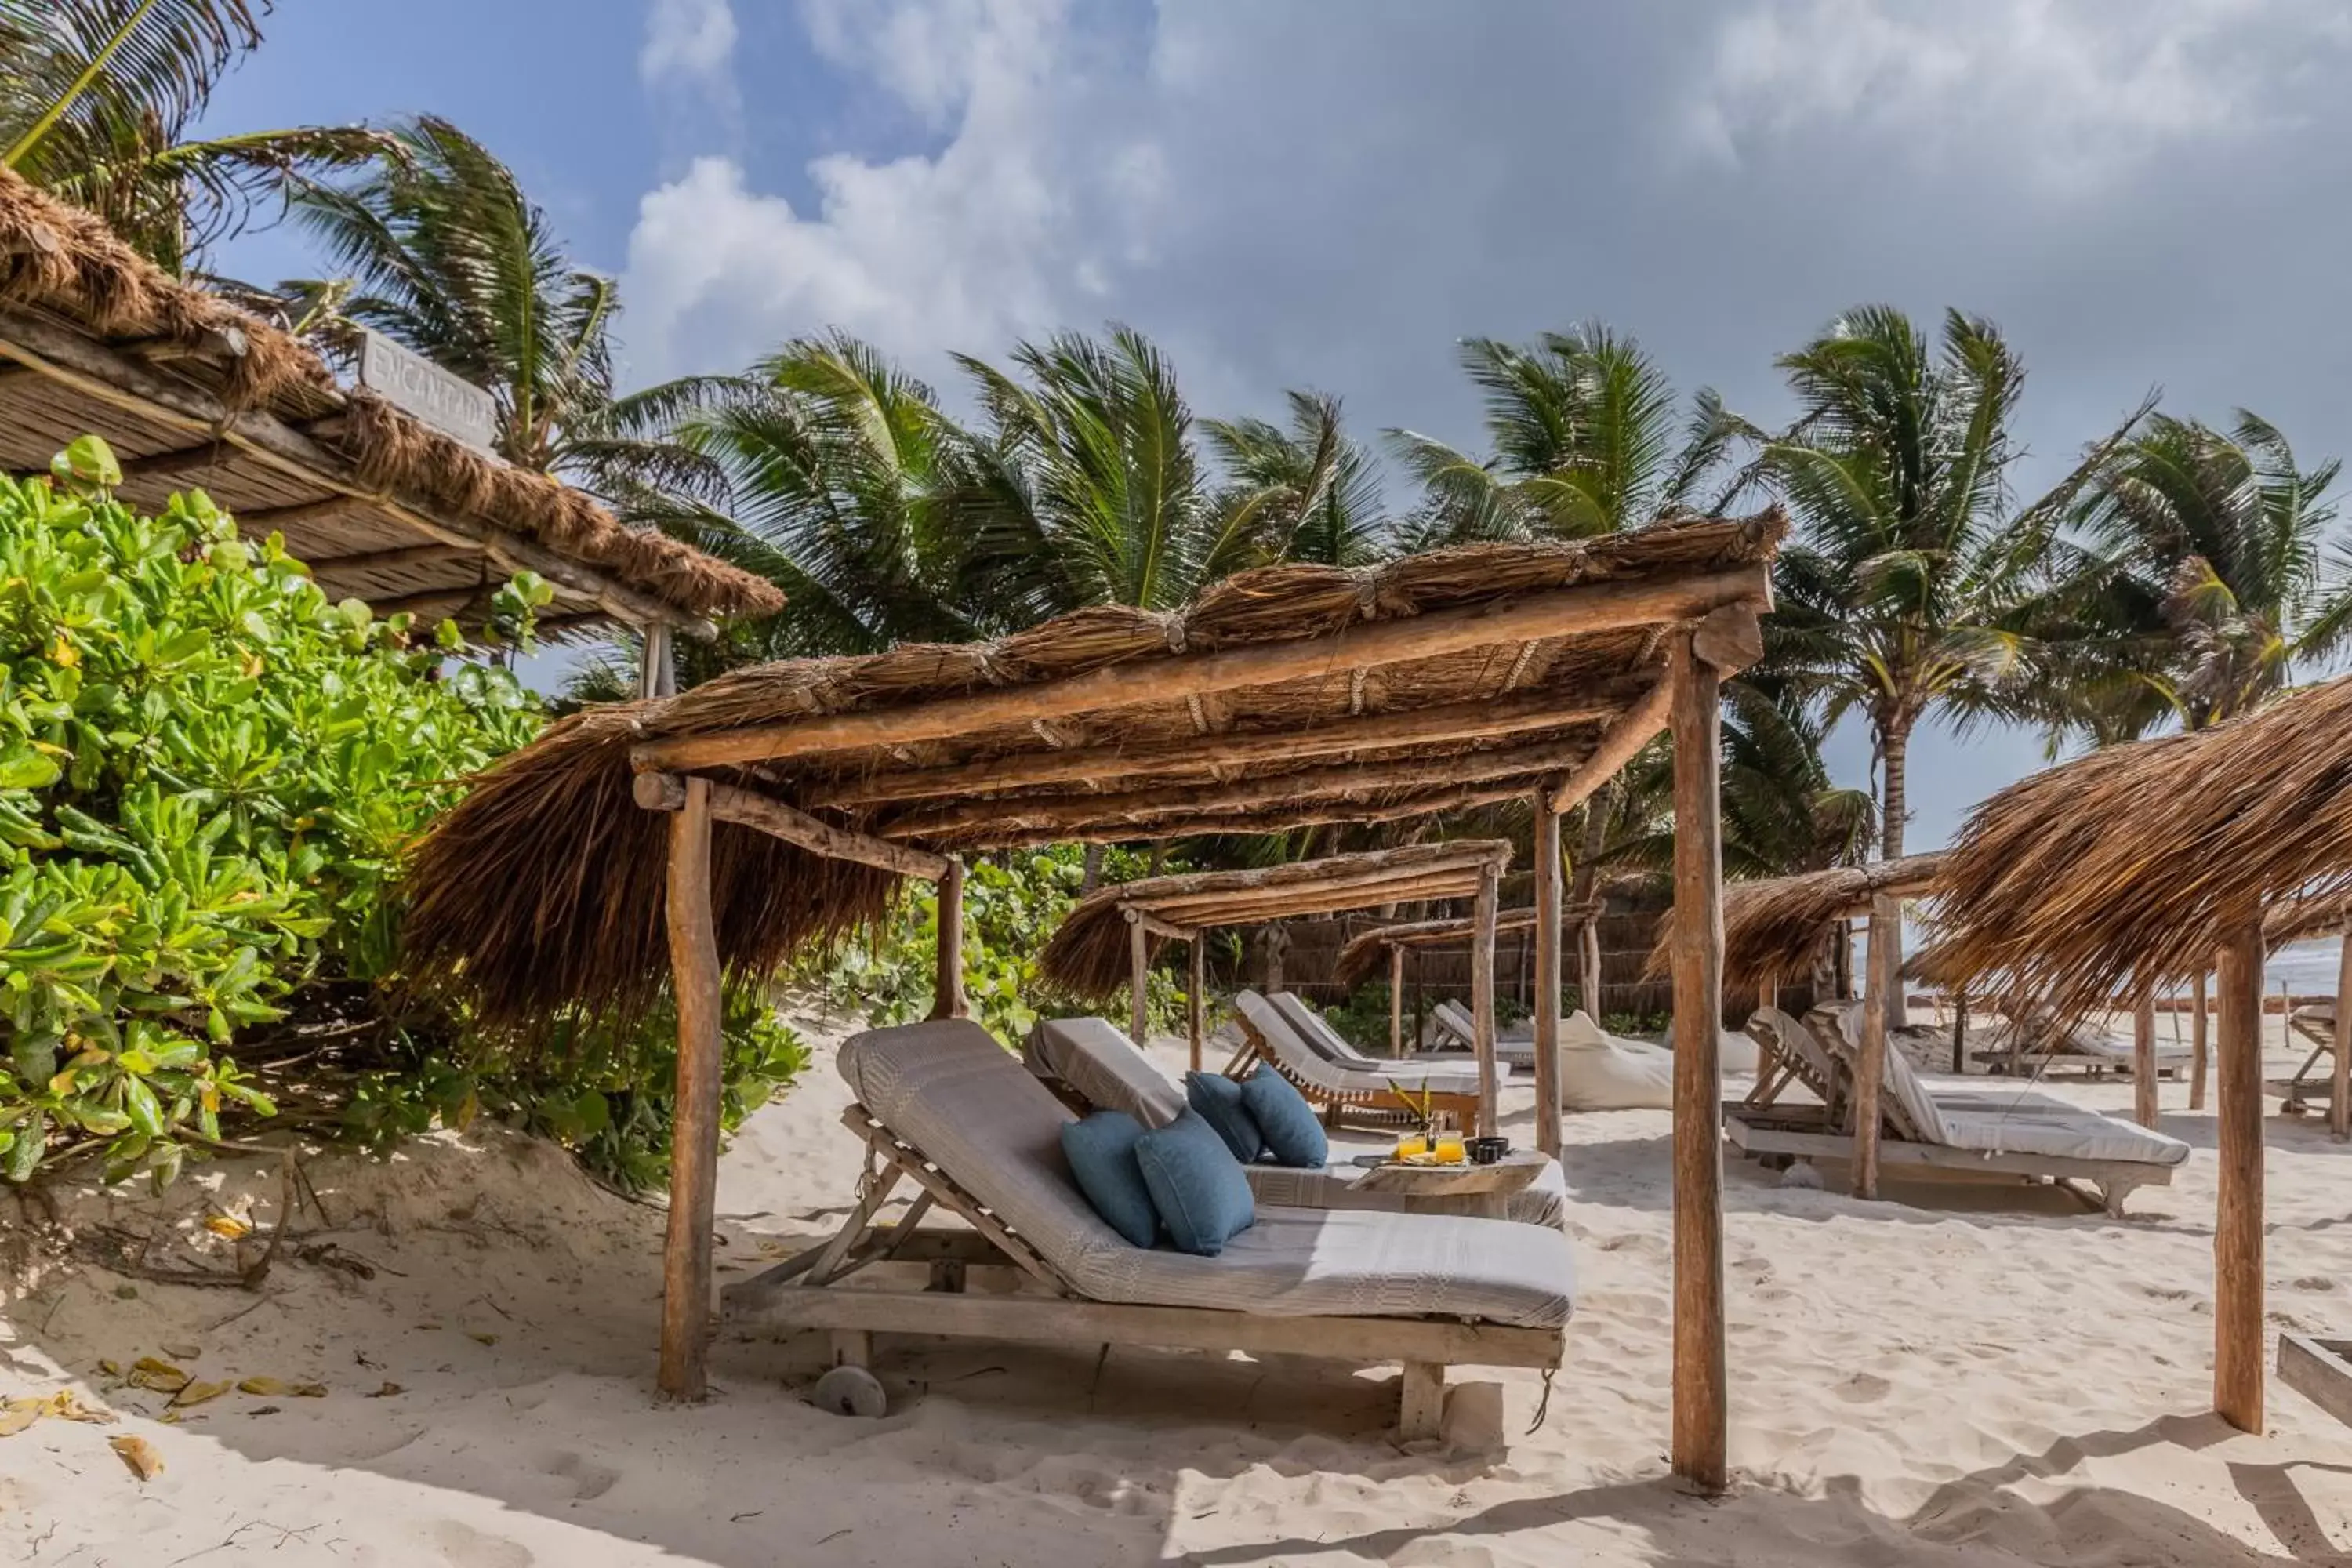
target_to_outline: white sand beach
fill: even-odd
[[[27,1208],[0,1335],[0,1397],[72,1388],[117,1424],[44,1419],[0,1441],[0,1562],[33,1564],[1352,1564],[2193,1565],[2344,1562],[2352,1551],[2352,1434],[2273,1382],[2267,1436],[2240,1436],[2203,1412],[2210,1391],[2213,1121],[2167,1083],[2164,1128],[2198,1148],[2173,1187],[2141,1191],[2120,1223],[2050,1191],[1890,1184],[1894,1200],[1865,1204],[1730,1163],[1727,1188],[1734,1489],[1706,1501],[1668,1479],[1668,1117],[1654,1110],[1569,1116],[1567,1172],[1581,1297],[1542,1424],[1535,1373],[1457,1371],[1444,1443],[1402,1448],[1389,1434],[1394,1370],[1119,1350],[884,1342],[890,1413],[872,1422],[824,1415],[803,1400],[820,1347],[722,1335],[707,1405],[665,1410],[651,1402],[661,1215],[596,1189],[557,1151],[496,1131],[424,1141],[386,1164],[337,1155],[308,1166],[327,1218],[306,1208],[258,1292],[135,1281],[97,1267],[36,1262]],[[801,1085],[737,1137],[721,1169],[722,1282],[806,1243],[850,1202],[856,1164],[828,1044]],[[2269,1306],[2275,1329],[2352,1333],[2352,1148],[2330,1143],[2319,1119],[2269,1118]],[[63,1216],[148,1231],[166,1211],[182,1218],[148,1256],[155,1265],[253,1263],[260,1249],[197,1228],[209,1211],[277,1221],[276,1165],[226,1163],[201,1168],[164,1201],[84,1195]],[[207,1383],[261,1377],[324,1384],[323,1395],[230,1392],[182,1410],[99,1369],[159,1358]],[[145,1437],[165,1467],[142,1483],[108,1447],[123,1435]],[[2062,1083],[2054,1090],[2111,1112],[2128,1106],[2129,1085]],[[1526,1092],[1506,1100],[1523,1131]]]

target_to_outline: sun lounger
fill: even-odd
[[[1475,1028],[1473,1014],[1455,1000],[1440,1000],[1433,1009],[1432,1021],[1441,1037],[1447,1042],[1447,1052],[1475,1052]],[[1536,1059],[1531,1019],[1517,1026],[1497,1029],[1495,1047],[1496,1061],[1518,1070],[1532,1070]]]
[[[1918,1075],[1898,1051],[1886,1053],[1881,1100],[1884,1132],[1878,1151],[1882,1167],[1905,1165],[2085,1183],[2097,1193],[2103,1207],[2119,1217],[2129,1193],[2139,1186],[2169,1184],[2172,1170],[2187,1159],[2189,1146],[2177,1139],[2030,1091],[1960,1089]],[[1727,1133],[1748,1154],[1841,1160],[1852,1157],[1853,1135],[1814,1112],[1798,1115],[1734,1104],[1725,1110]],[[1849,1083],[1858,1063],[1858,1004],[1813,1008],[1802,1026]]]
[[[1972,1052],[1972,1058],[1998,1071],[2007,1070],[2040,1076],[2052,1068],[2079,1068],[2096,1077],[2111,1071],[2130,1074],[2136,1060],[2134,1042],[2084,1022],[2062,1028],[2045,1016],[2031,1012],[2022,1018],[1991,1026],[1983,1034],[1984,1046]],[[2190,1046],[2161,1039],[2156,1043],[2155,1056],[2159,1076],[2178,1078],[2191,1060]]]
[[[1164,1126],[1184,1110],[1185,1097],[1118,1026],[1102,1018],[1040,1020],[1024,1044],[1024,1062],[1064,1099],[1085,1108],[1123,1110],[1148,1127]],[[1358,1191],[1364,1169],[1351,1164],[1316,1169],[1252,1164],[1244,1169],[1257,1202],[1307,1208],[1382,1208],[1418,1213],[1470,1214],[1481,1212],[1484,1196]],[[1517,1222],[1561,1226],[1565,1224],[1566,1184],[1558,1161],[1548,1160],[1532,1183],[1506,1198],[1504,1217]]]
[[[856,1098],[844,1119],[866,1144],[870,1169],[853,1214],[833,1238],[723,1293],[730,1324],[832,1331],[836,1361],[865,1365],[876,1332],[1311,1355],[1354,1363],[1403,1363],[1400,1427],[1407,1438],[1435,1434],[1447,1365],[1558,1366],[1575,1296],[1568,1239],[1549,1227],[1447,1215],[1266,1206],[1215,1258],[1129,1245],[1095,1214],[1076,1187],[1061,1153],[1060,1132],[1071,1114],[976,1023],[950,1019],[866,1032],[842,1044],[836,1064]],[[842,1285],[857,1270],[887,1261],[929,1264],[931,1289]],[[1029,1277],[1027,1291],[963,1293],[966,1270],[973,1267],[1009,1267]],[[917,1189],[908,1214],[895,1225],[877,1224],[877,1211],[908,1181]],[[934,1207],[964,1221],[970,1230],[920,1227]]]
[[[1432,1064],[1378,1064],[1369,1068],[1341,1066],[1312,1048],[1278,1008],[1259,993],[1245,989],[1235,995],[1235,1007],[1247,1043],[1226,1069],[1229,1076],[1240,1076],[1263,1060],[1289,1080],[1321,1111],[1328,1124],[1336,1127],[1349,1120],[1390,1126],[1416,1118],[1426,1097],[1429,1110],[1454,1114],[1465,1127],[1475,1122],[1479,1101],[1475,1066],[1441,1067]]]
[[[1460,1055],[1450,1053],[1422,1053],[1401,1059],[1370,1057],[1358,1050],[1302,997],[1287,991],[1273,993],[1265,998],[1291,1025],[1295,1033],[1308,1047],[1339,1067],[1366,1072],[1380,1073],[1410,1084],[1431,1078],[1459,1079],[1467,1074],[1472,1094],[1476,1092],[1475,1062],[1465,1063]],[[1499,1083],[1510,1080],[1513,1068],[1498,1058],[1496,1075]]]
[[[2314,1047],[2283,1089],[2283,1111],[2299,1115],[2310,1106],[2304,1091],[2314,1070],[2324,1062],[2330,1062],[2335,1050],[2336,1014],[2335,1002],[2305,1004],[2291,1010],[2288,1020],[2291,1031],[2311,1044]],[[2323,1086],[2323,1100],[2332,1093],[2332,1086]]]

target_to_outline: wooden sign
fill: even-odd
[[[430,426],[488,452],[494,448],[497,406],[490,395],[412,351],[370,330],[362,333],[358,382]]]

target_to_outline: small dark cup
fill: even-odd
[[[1481,1165],[1491,1165],[1498,1163],[1510,1152],[1508,1141],[1499,1136],[1482,1136],[1469,1141],[1467,1152],[1471,1163]]]

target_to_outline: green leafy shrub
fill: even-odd
[[[490,1110],[556,1136],[631,1185],[654,1180],[666,1142],[671,1039],[658,1018],[618,1039],[584,1026],[532,1049],[472,1034],[461,1017],[395,1007],[398,857],[448,787],[537,733],[543,707],[503,668],[449,660],[456,627],[418,647],[404,615],[380,620],[359,600],[331,601],[277,538],[252,544],[199,492],[145,518],[108,498],[120,471],[102,443],[85,438],[58,459],[55,482],[0,479],[0,1172],[19,1182],[56,1158],[102,1154],[109,1177],[175,1174],[188,1149],[220,1142],[224,1116],[283,1117],[379,1141]],[[800,1043],[748,1001],[730,1019],[730,1113],[738,1117],[799,1068]],[[547,586],[526,574],[501,589],[491,610],[494,635],[526,644]]]

